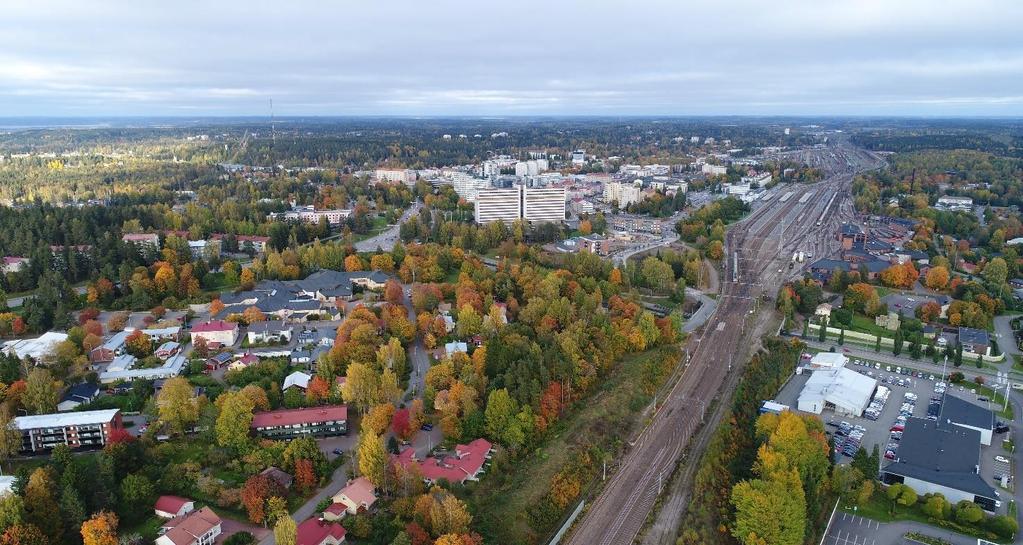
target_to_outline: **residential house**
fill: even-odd
[[[214,371],[229,363],[234,356],[228,352],[224,352],[215,355],[207,359],[205,363],[206,369],[208,371]]]
[[[283,384],[282,391],[286,391],[290,388],[295,387],[303,391],[307,389],[310,381],[312,377],[309,375],[300,371],[295,371],[287,376]]]
[[[91,402],[97,398],[99,394],[99,388],[97,385],[88,383],[79,383],[68,389],[57,406],[58,412],[64,412],[73,410],[82,404],[86,404]]]
[[[311,518],[298,525],[295,545],[339,545],[345,541],[346,530],[338,523],[315,518]]]
[[[154,353],[159,359],[165,360],[175,355],[180,351],[181,345],[175,341],[167,341],[159,346]]]
[[[958,340],[963,349],[963,352],[976,356],[990,356],[991,344],[987,331],[965,327],[960,327],[958,331]]]
[[[0,272],[6,274],[19,272],[27,266],[30,260],[28,258],[17,256],[4,256],[2,260],[2,265],[0,265]]]
[[[360,509],[367,511],[371,509],[376,500],[375,489],[374,485],[365,476],[361,476],[353,480],[347,482],[346,486],[333,496],[334,506],[339,504],[344,507],[343,511],[351,515],[357,514]]]
[[[262,471],[260,473],[276,483],[286,490],[290,489],[293,483],[293,477],[286,472],[274,466],[270,466]]]
[[[110,338],[101,345],[93,349],[89,354],[89,358],[92,363],[107,363],[112,361],[115,357],[123,352],[125,343],[130,331],[122,331],[113,334]]]
[[[312,360],[311,359],[311,353],[309,350],[297,349],[297,348],[291,352],[290,359],[291,363],[295,365],[305,364],[309,364]]]
[[[177,354],[165,360],[163,366],[152,368],[133,368],[137,361],[136,357],[126,354],[115,358],[99,376],[100,382],[107,383],[122,381],[130,381],[138,379],[153,380],[170,378],[180,375],[187,361],[183,354]]]
[[[182,516],[173,518],[162,525],[161,530],[162,534],[155,541],[156,545],[213,545],[215,540],[222,532],[222,520],[208,506],[198,510],[192,511]]]
[[[247,331],[247,339],[249,344],[266,343],[275,343],[290,342],[292,337],[293,327],[289,324],[282,321],[263,321],[250,324]]]
[[[484,439],[478,439],[466,445],[456,445],[455,454],[446,456],[429,457],[421,461],[417,459],[413,448],[407,448],[398,455],[394,456],[396,462],[406,467],[412,464],[417,464],[424,477],[424,481],[430,484],[440,479],[445,479],[452,483],[463,483],[467,481],[476,481],[484,473],[483,466],[490,457],[492,448],[492,444]]]
[[[160,241],[159,234],[155,233],[127,233],[122,236],[122,241],[128,243],[144,247],[148,247],[152,249],[160,249]]]
[[[208,347],[221,346],[233,346],[236,342],[238,338],[239,328],[237,323],[220,320],[204,322],[196,325],[190,330],[191,341],[194,346],[199,339],[203,339]]]
[[[169,519],[186,515],[194,510],[194,501],[186,498],[172,495],[163,495],[157,499],[154,510],[156,515],[160,517]]]
[[[256,364],[260,361],[257,355],[247,352],[228,365],[228,370],[236,370],[243,369]]]
[[[466,342],[450,342],[445,344],[445,356],[450,357],[457,353],[467,353],[468,347]]]

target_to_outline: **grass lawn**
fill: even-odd
[[[592,396],[576,404],[569,415],[561,421],[545,444],[531,453],[494,471],[485,478],[471,486],[464,495],[476,514],[474,523],[488,542],[516,545],[537,543],[548,536],[538,534],[529,524],[527,509],[543,500],[548,493],[551,480],[570,460],[574,447],[596,445],[607,450],[616,451],[635,428],[641,411],[651,403],[652,397],[644,391],[643,363],[662,354],[658,349],[625,358]]]
[[[956,528],[946,528],[936,524],[920,510],[922,503],[918,502],[911,507],[897,506],[893,515],[890,511],[891,504],[882,490],[874,494],[868,503],[855,509],[849,506],[840,507],[845,512],[857,515],[882,522],[907,521],[915,521],[927,525],[969,535],[1003,543],[1007,543],[1012,540],[993,539],[993,535],[986,530],[960,526]]]
[[[895,333],[874,323],[873,319],[859,314],[853,314],[850,330],[856,331],[884,337],[893,338]],[[835,327],[833,324],[831,327]]]
[[[138,524],[125,527],[120,530],[121,535],[130,535],[136,533],[142,536],[145,541],[154,541],[158,536],[159,530],[165,519],[152,515]]]

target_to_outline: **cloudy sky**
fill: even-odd
[[[619,0],[515,0],[327,0],[91,1],[7,0],[0,15],[0,116],[137,115],[265,115],[272,96],[276,115],[463,115],[722,114],[1023,116],[1023,3],[1018,0],[775,0],[769,1]]]

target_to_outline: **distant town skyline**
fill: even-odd
[[[0,116],[266,116],[271,96],[278,116],[746,115],[1023,116],[1023,42],[1017,37],[1023,4],[1010,1],[835,1],[788,0],[770,3],[751,1],[518,2],[497,4],[446,0],[349,3],[232,1],[135,4],[109,2],[12,1],[0,22]]]

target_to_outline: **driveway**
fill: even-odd
[[[995,335],[997,339],[999,348],[1007,355],[1020,355],[1021,353],[1015,341],[1015,336],[1011,326],[1011,320],[1019,315],[1014,314],[1012,315],[1001,315],[994,318]]]

